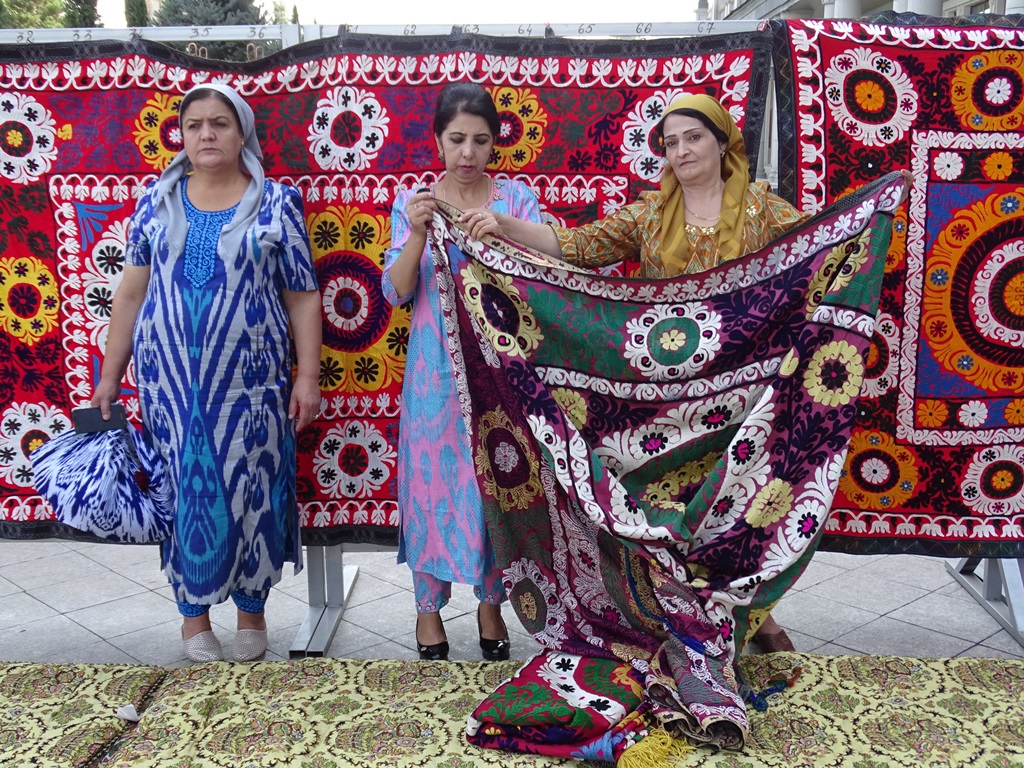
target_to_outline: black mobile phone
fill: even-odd
[[[123,428],[127,426],[127,419],[124,406],[119,403],[111,403],[110,408],[110,416],[109,420],[104,420],[98,407],[79,408],[72,411],[72,420],[76,434],[91,433]]]

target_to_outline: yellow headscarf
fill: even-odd
[[[720,263],[741,256],[741,237],[745,211],[744,200],[749,181],[749,166],[742,135],[728,111],[715,98],[705,95],[690,95],[678,98],[670,104],[657,128],[660,133],[666,116],[682,109],[696,110],[705,116],[727,136],[728,142],[722,162],[722,177],[725,183],[719,220],[716,229]],[[666,164],[661,183],[661,199],[662,259],[666,276],[678,275],[684,271],[690,260],[690,246],[685,230],[685,206],[682,190],[672,168]]]

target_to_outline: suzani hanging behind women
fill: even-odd
[[[195,87],[183,97],[179,110],[184,149],[142,197],[130,222],[124,276],[115,296],[102,372],[91,401],[105,412],[121,393],[121,383],[130,359],[134,361],[145,436],[167,461],[177,493],[173,534],[162,546],[162,561],[183,618],[184,653],[194,662],[223,659],[222,646],[210,627],[209,607],[231,598],[238,608],[233,658],[242,662],[262,657],[268,644],[264,608],[271,586],[280,579],[285,559],[302,566],[295,488],[296,432],[318,415],[321,397],[318,380],[321,331],[320,301],[300,196],[295,189],[265,180],[252,109],[228,86],[211,84]],[[293,382],[291,329],[299,369]]]

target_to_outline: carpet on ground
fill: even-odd
[[[214,663],[174,669],[139,666],[0,664],[0,751],[8,764],[58,768],[100,766],[124,768],[183,768],[187,766],[333,768],[408,768],[425,765],[446,768],[485,766],[596,768],[600,763],[503,752],[471,746],[465,741],[466,717],[497,683],[515,673],[518,662],[484,663],[375,660],[306,659],[301,661],[236,664]],[[1024,662],[982,658],[920,659],[889,657],[830,657],[802,654],[742,657],[740,663],[753,686],[765,688],[774,677],[802,670],[792,687],[768,697],[768,709],[752,712],[749,742],[741,754],[699,747],[676,762],[674,768],[910,768],[973,765],[985,768],[1014,768],[1024,761]],[[142,716],[137,725],[113,720],[113,709],[132,700]],[[81,730],[91,717],[93,734]]]

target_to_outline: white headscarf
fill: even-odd
[[[241,164],[251,179],[231,221],[222,229],[218,244],[218,252],[221,258],[231,258],[238,252],[246,232],[257,216],[261,205],[265,181],[265,175],[261,164],[262,154],[255,131],[254,112],[234,89],[226,85],[214,83],[207,83],[194,86],[185,96],[200,90],[211,90],[223,94],[231,101],[239,120],[244,142],[241,152]],[[180,181],[193,167],[186,153],[182,150],[163,172],[157,182],[155,206],[158,217],[166,224],[169,248],[172,255],[180,254],[184,248],[188,225],[180,190]]]

